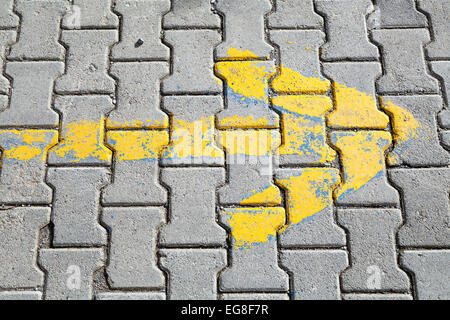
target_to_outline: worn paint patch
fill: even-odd
[[[336,109],[328,115],[328,125],[334,128],[342,128],[383,129],[387,128],[389,121],[389,117],[385,114],[378,110],[375,97],[367,93],[361,92],[354,88],[348,87],[342,84],[334,83],[333,86]]]
[[[169,138],[168,132],[164,131],[154,131],[111,131],[107,133],[107,139],[108,143],[115,151],[115,157],[116,161],[130,161],[135,160],[158,161],[162,148],[168,144]]]
[[[91,159],[97,159],[105,161],[111,161],[112,153],[103,143],[104,135],[104,119],[102,118],[99,122],[83,120],[69,123],[63,129],[63,136],[61,142],[53,151],[55,155],[68,161],[76,163],[82,160]]]
[[[276,130],[235,130],[231,131],[220,131],[218,137],[218,143],[225,147],[228,155],[237,156],[252,156],[259,157],[270,156],[273,150],[280,145],[280,133]]]
[[[240,205],[258,205],[265,204],[263,205],[273,206],[280,205],[282,201],[280,190],[275,185],[271,185],[266,187],[262,190],[252,190],[252,195],[248,196],[243,200],[241,201]]]
[[[228,59],[245,59],[258,58],[258,56],[248,50],[242,50],[230,47],[227,51],[227,53],[229,57]],[[223,58],[222,60],[227,60],[227,58]]]
[[[227,223],[231,229],[231,233],[233,240],[233,247],[237,249],[249,249],[256,244],[268,241],[275,238],[279,229],[282,227],[285,221],[285,209],[278,207],[271,207],[269,208],[260,207],[256,208],[229,208],[223,211],[222,210],[222,215],[226,215],[228,219]]]
[[[276,181],[287,193],[287,204],[288,224],[280,231],[284,231],[285,229],[297,224],[331,206],[332,204],[332,190],[340,181],[339,170],[332,168],[309,168],[305,169],[300,169],[289,177],[276,179]]]
[[[272,81],[272,88],[276,91],[282,93],[292,93],[296,94],[303,93],[326,93],[330,88],[330,82],[319,77],[307,77],[285,66],[281,65],[280,68],[280,75]]]
[[[39,161],[46,162],[48,149],[58,143],[58,131],[54,130],[41,130],[29,129],[27,130],[0,130],[1,147],[3,151],[4,160],[3,165],[7,165],[8,161],[27,161],[35,159],[39,157]]]
[[[344,173],[344,180],[340,187],[335,191],[335,195],[338,199],[344,197],[346,193],[359,189],[371,180],[384,172],[385,168],[384,152],[391,143],[391,136],[389,132],[383,131],[369,131],[349,132],[336,132],[332,134],[332,142],[339,150]]]
[[[380,97],[382,109],[386,111],[392,119],[392,127],[394,143],[394,149],[388,154],[387,161],[390,166],[399,164],[401,155],[408,145],[408,141],[415,138],[423,129],[422,125],[418,122],[410,112],[394,104],[390,100],[386,101]]]
[[[106,118],[106,125],[107,129],[162,129],[167,128],[169,124],[167,118],[163,121],[157,121],[149,119],[144,121],[125,121],[121,122],[117,121],[114,121],[108,118],[107,120]]]
[[[331,100],[326,96],[312,96],[304,95],[300,96],[290,95],[285,96],[279,96],[272,99],[274,108],[282,113],[282,132],[283,142],[278,151],[279,154],[289,156],[293,155],[298,156],[302,156],[308,159],[315,159],[314,163],[319,164],[329,162],[334,160],[336,153],[333,149],[328,146],[327,142],[325,118],[325,114],[333,108]]]

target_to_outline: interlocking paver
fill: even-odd
[[[450,63],[449,0],[17,0],[0,0],[0,300],[165,300],[169,299],[270,300],[324,299],[375,300],[449,299],[450,203]]]
[[[285,28],[315,28],[320,29],[323,25],[323,18],[314,11],[314,4],[313,0],[298,1],[294,0],[278,0],[276,3],[276,11],[271,13],[269,16],[268,23],[269,27],[282,29]]]
[[[327,60],[354,59],[376,59],[379,55],[378,48],[373,44],[369,42],[366,26],[366,13],[373,8],[371,0],[316,0],[316,7],[318,11],[324,15],[328,43],[322,46],[322,59]]]
[[[347,267],[348,263],[347,253],[342,250],[284,250],[281,254],[281,262],[293,275],[293,291],[291,294],[295,300],[335,300],[340,299],[340,291],[338,278],[340,273]]]
[[[419,7],[426,11],[430,16],[432,29],[433,41],[426,46],[428,56],[432,58],[442,58],[444,59],[448,58],[450,50],[450,35],[448,31],[450,28],[450,22],[448,18],[450,15],[450,2],[439,0],[419,0]]]
[[[102,215],[102,220],[110,229],[111,238],[110,243],[109,264],[107,268],[108,279],[112,288],[156,288],[164,286],[165,280],[163,273],[156,265],[156,237],[158,228],[164,223],[164,212],[161,208],[142,207],[140,208],[105,208]],[[133,270],[132,274],[128,271]]]
[[[93,27],[94,28],[111,28],[118,27],[120,18],[111,11],[112,0],[73,0],[72,3],[71,9],[64,17],[62,23],[62,27],[69,29],[76,29]]]
[[[339,209],[337,214],[339,223],[348,230],[349,235],[351,264],[349,268],[342,273],[342,288],[347,291],[407,291],[410,285],[408,275],[397,266],[397,260],[395,248],[395,241],[394,232],[401,224],[401,214],[400,210],[394,209]]]
[[[108,56],[110,46],[118,41],[118,35],[116,30],[66,30],[62,32],[61,40],[68,48],[66,70],[65,74],[58,79],[55,84],[55,90],[58,92],[69,93],[113,93],[115,90],[115,81],[108,73]]]
[[[39,230],[50,222],[50,209],[43,207],[36,207],[28,208],[25,207],[21,208],[16,208],[0,211],[0,240],[2,244],[0,248],[0,253],[2,257],[2,267],[0,270],[0,289],[28,288],[38,286],[42,286],[44,282],[44,273],[37,265],[37,260],[38,238]]]
[[[104,265],[104,253],[102,249],[96,248],[91,249],[83,248],[65,249],[44,249],[40,250],[39,259],[40,264],[47,271],[47,276],[45,290],[45,300],[91,300],[93,297],[93,273],[98,269]]]
[[[64,64],[61,62],[15,62],[6,64],[6,72],[13,80],[13,89],[10,98],[9,108],[0,113],[0,126],[48,126],[57,127],[59,120],[58,114],[52,108],[52,102],[54,82],[56,78],[62,74],[64,70]]]
[[[68,0],[16,0],[14,9],[21,17],[20,35],[17,43],[12,46],[9,58],[20,59],[54,59],[63,60],[65,52],[64,47],[58,41],[61,21],[69,6]]]
[[[420,12],[416,8],[414,0],[375,0],[374,2],[376,9],[369,18],[369,20],[374,28],[390,28],[413,27],[427,27],[427,18]]]
[[[114,8],[122,16],[122,29],[120,42],[111,49],[111,55],[112,59],[136,60],[137,59],[155,59],[168,60],[170,55],[170,51],[168,47],[163,44],[160,39],[162,15],[168,11],[170,7],[170,0],[164,0],[144,1],[140,0],[126,0],[117,2]]]
[[[424,29],[387,29],[383,30],[375,30],[372,32],[374,41],[380,44],[382,48],[382,60],[384,68],[384,74],[377,82],[379,92],[384,93],[407,93],[436,92],[438,89],[438,82],[427,73],[424,61],[424,53],[423,46],[430,41],[430,36],[428,31]]]

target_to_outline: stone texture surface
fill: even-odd
[[[450,51],[450,0],[0,0],[0,300],[168,300],[172,299],[251,300],[379,300],[450,299],[450,227]]]

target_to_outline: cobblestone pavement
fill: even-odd
[[[450,299],[450,229],[449,225],[450,155],[450,0],[107,0],[0,0],[0,142],[1,150],[0,195],[0,299]]]

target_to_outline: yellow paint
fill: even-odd
[[[216,73],[223,79],[226,80],[227,86],[237,94],[241,95],[242,98],[257,99],[263,101],[268,99],[268,79],[275,74],[275,68],[272,62],[262,61],[227,61],[223,62],[219,62],[215,64]]]
[[[275,78],[272,82],[272,88],[276,91],[282,93],[324,93],[328,91],[330,87],[330,83],[326,80],[320,79],[320,77],[306,77],[295,71],[282,65],[280,67],[280,75]]]
[[[265,208],[263,207],[256,208],[229,208],[222,211],[222,214],[228,216],[228,224],[231,229],[233,247],[237,249],[250,249],[253,245],[264,242],[277,235],[277,231],[284,225],[285,219],[285,209],[278,207]]]
[[[281,193],[279,189],[275,185],[271,185],[266,188],[261,192],[256,192],[255,190],[251,190],[253,194],[249,197],[240,202],[241,205],[264,205],[271,206],[280,205],[282,201]]]
[[[111,131],[107,133],[107,140],[109,145],[116,151],[115,156],[117,161],[141,160],[148,159],[158,160],[162,148],[168,144],[169,138],[168,132],[164,131],[155,131]]]
[[[220,131],[218,137],[218,143],[226,149],[228,155],[237,155],[256,156],[260,157],[265,156],[270,156],[273,150],[280,145],[280,133],[276,130],[234,130],[232,131]]]
[[[213,158],[224,158],[224,152],[219,147],[215,145],[215,135],[214,116],[206,117],[193,122],[186,121],[175,117],[172,121],[172,134],[171,143],[164,152],[163,158],[175,159],[186,158],[200,158],[204,157]]]
[[[375,98],[372,95],[361,92],[354,88],[350,88],[342,84],[334,83],[333,88],[336,108],[328,117],[328,125],[334,128],[348,129],[352,128],[371,129],[386,129],[389,123],[389,117],[378,110]]]
[[[384,152],[391,143],[391,136],[389,132],[383,131],[361,131],[357,132],[349,131],[344,132],[334,132],[332,135],[332,142],[338,148],[341,158],[344,174],[344,180],[340,187],[334,191],[337,198],[348,192],[359,189],[381,172],[382,174],[385,169]]]
[[[150,129],[148,128],[155,129],[162,129],[167,128],[169,124],[167,119],[163,122],[158,122],[153,120],[139,121],[122,121],[124,122],[112,121],[109,117],[106,121],[106,125],[107,129],[145,129],[143,128]]]
[[[303,220],[316,214],[332,205],[332,189],[340,180],[338,169],[330,168],[308,168],[306,169],[299,169],[298,174],[294,174],[286,178],[275,179],[277,183],[286,190],[287,211],[288,217],[288,225],[282,231],[288,227],[299,223]]]
[[[320,156],[320,160],[315,163],[322,164],[334,160],[336,153],[333,149],[328,146],[327,141],[325,119],[325,114],[333,108],[331,100],[326,96],[310,96],[306,95],[302,96],[286,95],[288,96],[279,96],[272,99],[273,105],[281,108],[282,116],[282,132],[283,142],[278,151],[280,155],[293,155],[308,156],[313,153]],[[310,139],[314,136],[314,140]]]
[[[63,136],[60,143],[53,151],[58,157],[65,158],[69,161],[75,163],[88,158],[94,158],[105,161],[111,161],[112,153],[103,143],[104,137],[104,119],[102,118],[99,122],[83,120],[69,123],[63,130]]]
[[[241,50],[234,48],[230,47],[227,52],[227,53],[229,57],[227,58],[223,58],[220,60],[224,60],[243,59],[251,59],[258,58],[258,56],[248,50]]]
[[[220,129],[235,129],[237,128],[242,129],[264,129],[269,127],[269,122],[267,117],[255,118],[251,115],[244,117],[236,115],[230,117],[225,117],[220,119]]]
[[[41,156],[39,160],[45,162],[47,158],[47,150],[58,143],[58,131],[54,130],[41,130],[29,129],[27,130],[0,130],[0,135],[8,138],[8,145],[2,145],[4,157],[8,160],[13,160],[28,161]]]
[[[384,111],[392,118],[392,125],[394,144],[394,150],[390,152],[387,158],[388,164],[392,166],[399,164],[402,150],[407,143],[410,139],[414,139],[418,134],[423,129],[421,125],[414,117],[410,112],[394,104],[390,100],[386,101],[382,98],[380,98],[381,102],[381,106]]]

